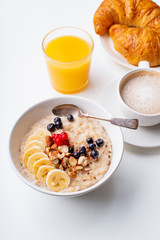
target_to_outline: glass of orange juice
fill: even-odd
[[[89,80],[89,72],[91,60],[92,52],[94,47],[94,43],[92,37],[85,31],[81,29],[72,27],[61,27],[63,28],[58,28],[48,33],[43,40],[42,45],[51,81],[52,86],[59,92],[68,94],[77,92],[85,88]]]

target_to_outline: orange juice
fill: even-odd
[[[69,35],[67,36],[61,36],[51,40],[46,45],[44,49],[46,56],[46,60],[49,73],[53,87],[60,92],[65,93],[73,93],[78,91],[82,89],[87,85],[89,76],[89,71],[91,59],[92,47],[89,42],[81,38],[76,36]]]

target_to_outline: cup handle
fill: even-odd
[[[138,68],[150,68],[150,65],[148,61],[140,61],[138,65]]]

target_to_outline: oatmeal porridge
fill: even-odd
[[[66,117],[55,117],[53,114],[41,119],[34,124],[26,135],[25,135],[20,148],[20,159],[23,169],[24,174],[35,184],[43,188],[58,192],[70,192],[79,191],[87,188],[93,185],[101,179],[108,170],[112,159],[112,147],[110,139],[103,127],[98,121],[80,117],[75,118],[70,114]]]

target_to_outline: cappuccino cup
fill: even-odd
[[[149,62],[141,61],[138,66],[137,70],[132,70],[125,74],[119,82],[118,85],[118,100],[120,109],[124,115],[128,118],[138,118],[140,126],[152,126],[156,125],[160,123],[160,72],[154,70],[149,67]]]

